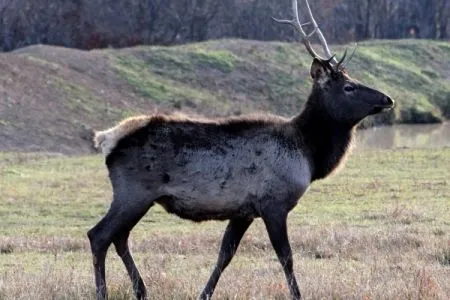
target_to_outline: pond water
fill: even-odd
[[[401,125],[378,127],[362,130],[358,130],[356,134],[356,149],[380,149],[405,148],[437,148],[450,147],[450,121],[442,124],[424,125]]]

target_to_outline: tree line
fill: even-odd
[[[239,38],[261,40],[275,40],[290,41],[298,39],[298,35],[289,27],[274,23],[270,17],[292,18],[290,0],[57,0],[0,0],[0,49],[7,51],[33,44],[49,44],[84,49],[111,47],[123,47],[141,44],[156,45],[167,45],[200,41],[222,38]],[[450,39],[450,0],[316,0],[310,2],[314,14],[329,42],[340,43],[370,39],[423,38],[430,39]],[[305,20],[303,1],[299,0],[301,18]]]

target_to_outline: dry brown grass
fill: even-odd
[[[295,270],[306,299],[447,299],[450,294],[450,269],[448,261],[442,260],[440,255],[445,251],[449,252],[449,246],[428,233],[410,229],[402,222],[389,225],[364,228],[352,225],[308,226],[291,227],[291,240],[295,255]],[[0,299],[93,299],[93,281],[87,240],[59,239],[46,240],[29,238],[25,240],[17,239],[2,239],[1,245],[10,245],[14,250],[7,255],[3,255],[3,271],[0,278]],[[199,233],[152,234],[148,237],[134,241],[132,247],[152,299],[194,299],[206,282],[215,260],[220,234],[218,229],[209,234],[207,224],[202,224]],[[270,245],[261,222],[257,222],[245,238],[234,260],[221,279],[215,295],[215,299],[287,299],[289,295],[281,268]],[[131,286],[120,260],[112,249],[107,262],[107,276],[112,299],[132,299]]]

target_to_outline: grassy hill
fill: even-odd
[[[0,55],[0,151],[49,151],[73,154],[92,152],[91,139],[92,129],[102,129],[127,116],[159,110],[168,111],[182,111],[213,116],[235,115],[256,111],[267,111],[288,116],[300,111],[311,87],[309,76],[310,57],[300,44],[238,40],[222,40],[172,47],[139,47],[116,50],[104,50],[84,51],[48,46],[33,46]],[[391,95],[399,104],[394,112],[369,120],[364,124],[399,122],[403,123],[438,122],[450,116],[450,43],[421,40],[400,41],[372,41],[359,44],[357,52],[349,66],[349,73],[354,77]],[[342,53],[345,46],[332,46],[335,53]]]

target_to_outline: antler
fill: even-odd
[[[272,17],[273,20],[279,23],[285,24],[289,24],[295,28],[302,36],[302,41],[309,53],[315,58],[336,63],[339,66],[341,66],[346,55],[345,54],[339,63],[336,58],[332,55],[325,38],[317,24],[315,20],[307,0],[305,0],[306,5],[310,21],[304,24],[300,23],[298,12],[298,5],[297,0],[292,0],[292,9],[294,14],[294,18],[292,20],[278,19]],[[310,38],[315,32],[319,39],[322,46],[324,52],[327,57],[323,58],[315,52],[311,45]],[[313,29],[312,33],[307,34],[303,28],[303,26],[307,25],[312,23]]]
[[[347,48],[345,51],[343,58],[341,60],[343,61],[341,62],[343,63],[339,64],[339,68],[340,68],[344,69],[352,58],[353,58],[353,54],[354,55],[357,48],[357,43],[355,43],[354,47],[352,51],[352,52],[348,58],[344,61],[344,58],[347,52]]]

